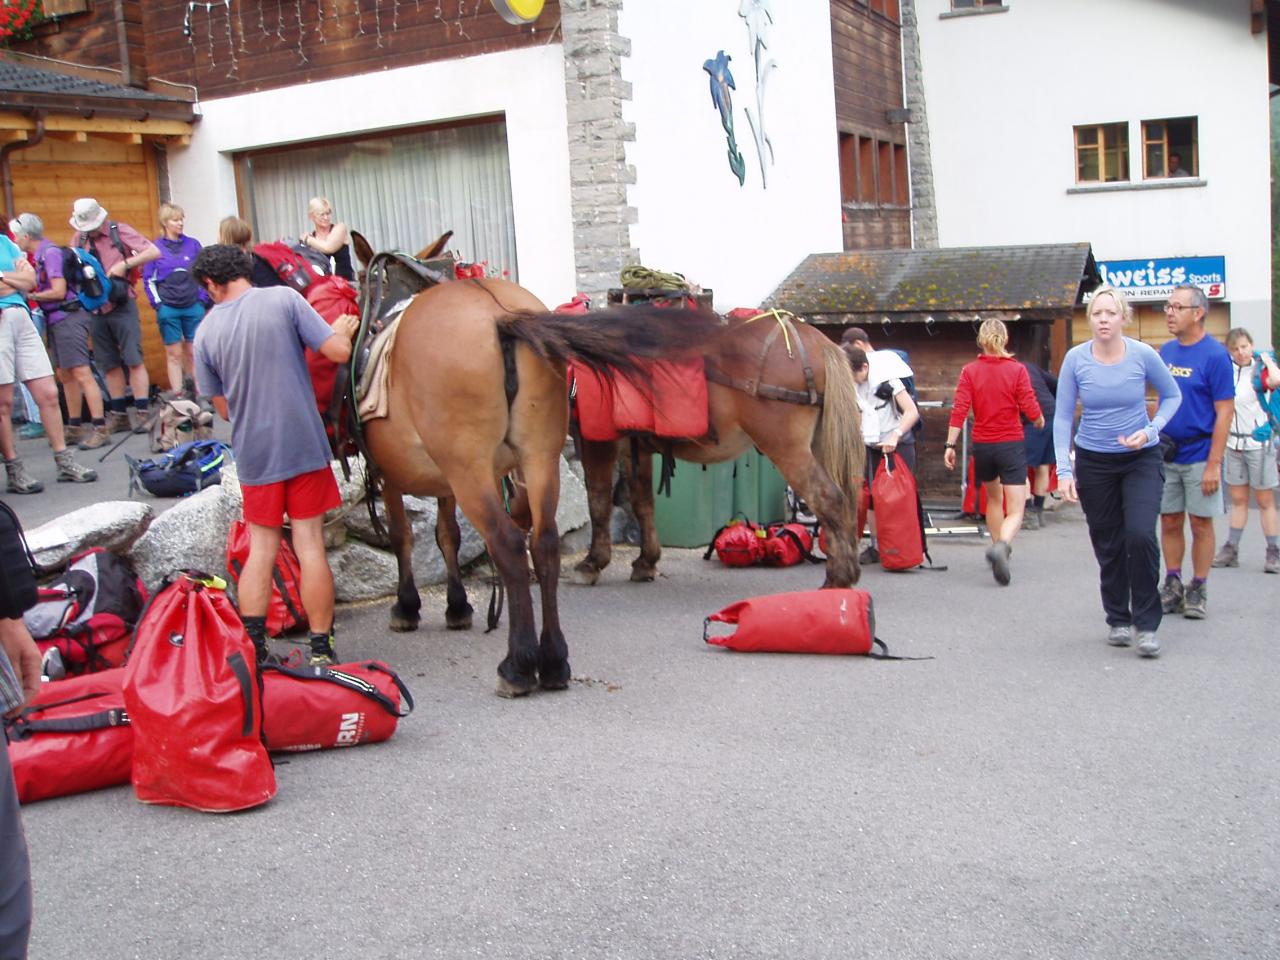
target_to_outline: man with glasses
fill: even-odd
[[[1222,463],[1233,411],[1235,394],[1230,355],[1224,346],[1205,333],[1208,299],[1199,287],[1184,283],[1174,288],[1165,307],[1166,325],[1174,339],[1161,346],[1160,355],[1182,392],[1182,403],[1164,430],[1178,445],[1172,461],[1165,464],[1165,479],[1161,507],[1161,536],[1167,576],[1160,593],[1164,614],[1181,613],[1190,620],[1206,618],[1207,580],[1215,551],[1214,518],[1226,512],[1221,487]],[[1184,515],[1190,514],[1192,578],[1184,589],[1182,574],[1185,545]]]

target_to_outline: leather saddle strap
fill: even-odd
[[[783,314],[776,314],[776,322],[763,342],[759,357],[759,372],[754,380],[740,380],[730,377],[709,362],[705,365],[706,375],[709,380],[754,396],[803,405],[820,406],[823,398],[816,388],[816,382],[806,348],[790,318]],[[764,369],[770,350],[782,332],[788,334],[788,343],[795,341],[797,355],[805,377],[806,390],[802,391],[763,383]]]

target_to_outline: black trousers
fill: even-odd
[[[1077,489],[1099,568],[1102,601],[1108,625],[1133,625],[1137,630],[1154,631],[1160,626],[1162,614],[1159,592],[1159,548],[1157,528],[1164,478],[1163,464],[1157,446],[1138,451],[1118,453],[1097,453],[1077,448],[1075,469]]]

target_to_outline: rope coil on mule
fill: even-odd
[[[623,287],[628,288],[676,290],[690,290],[691,286],[683,276],[677,273],[668,273],[648,268],[638,264],[625,266],[620,272],[620,280]]]

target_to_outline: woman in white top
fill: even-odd
[[[1227,444],[1224,472],[1231,505],[1229,537],[1213,560],[1213,567],[1238,567],[1239,544],[1248,518],[1250,488],[1254,491],[1266,544],[1264,572],[1280,574],[1280,545],[1277,538],[1280,528],[1274,490],[1278,481],[1277,463],[1273,448],[1275,439],[1268,427],[1268,418],[1253,384],[1260,367],[1265,367],[1272,383],[1280,382],[1280,371],[1272,354],[1255,352],[1250,334],[1244,328],[1235,328],[1228,333],[1226,343],[1232,358],[1236,389],[1233,418]],[[1255,439],[1255,431],[1269,438],[1264,440]]]

